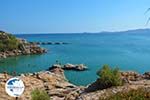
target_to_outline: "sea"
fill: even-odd
[[[70,44],[54,45],[41,45],[41,47],[45,48],[49,51],[47,53],[35,55],[26,55],[14,57],[10,57],[5,59],[0,59],[0,72],[2,72],[6,71],[10,73],[14,72],[18,74],[25,73],[36,72],[46,70],[58,61],[62,64],[70,63],[73,64],[85,64],[88,68],[88,70],[84,71],[65,71],[65,75],[68,80],[74,84],[78,85],[82,85],[84,86],[90,84],[90,83],[95,81],[98,77],[95,73],[105,64],[107,64],[113,68],[117,67],[122,71],[135,71],[142,74],[145,72],[150,71],[150,34],[148,33],[144,33],[138,32],[140,33],[117,32],[107,33],[104,32],[100,33],[63,33],[51,34],[47,33],[35,34],[17,34],[16,36],[19,38],[23,38],[29,41],[34,42],[65,42]]]

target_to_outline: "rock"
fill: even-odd
[[[57,74],[64,75],[63,72],[64,74],[64,70],[60,67],[52,67],[48,70],[51,72]]]
[[[48,45],[54,44],[51,42],[47,42]]]
[[[25,77],[25,75],[23,74],[19,75],[22,77]]]
[[[150,79],[150,72],[146,72],[143,74],[143,78],[148,79]]]
[[[72,70],[83,71],[87,69],[87,67],[85,65],[81,64],[75,65],[71,64],[67,63],[69,64],[65,64],[63,68],[65,70]]]
[[[63,69],[67,70],[74,69],[76,66],[72,64],[68,63],[64,65]]]
[[[65,42],[64,42],[61,44],[70,44]]]
[[[53,64],[52,67],[49,68],[59,68],[63,67],[59,64]]]
[[[62,42],[29,42],[32,44],[45,45],[59,45],[64,44],[68,44],[70,43]]]
[[[58,65],[53,65],[52,69],[49,71],[44,71],[33,73],[35,74],[30,73],[26,74],[27,75],[21,74],[21,80],[24,82],[25,86],[25,90],[23,94],[18,98],[21,100],[31,100],[31,92],[35,89],[45,90],[49,95],[52,100],[98,100],[105,99],[110,96],[114,95],[119,92],[127,92],[134,89],[135,90],[140,88],[144,88],[146,91],[150,91],[150,80],[148,79],[144,79],[133,81],[132,80],[130,84],[125,84],[122,86],[115,86],[110,88],[102,89],[99,88],[100,84],[98,83],[93,83],[87,87],[84,87],[76,86],[68,82],[65,77],[63,72],[64,72],[62,68]],[[0,94],[1,92],[0,100],[13,100],[14,98],[7,95],[5,91],[5,84],[8,79],[13,76],[9,76],[6,72],[4,74],[0,74]],[[135,76],[135,77],[139,76],[141,77],[138,73],[130,72],[123,72],[122,75],[127,77],[128,76]],[[97,89],[94,91],[87,91],[87,89],[95,89],[93,88]],[[147,72],[143,75],[149,75],[149,72]],[[97,82],[99,82],[98,80]]]
[[[142,75],[138,74],[137,72],[129,71],[127,72],[121,72],[122,79],[126,82],[133,81],[141,80],[142,79]]]
[[[76,70],[82,71],[87,69],[87,67],[83,64],[78,64],[80,65],[76,65]]]
[[[52,100],[56,99],[57,100],[71,100],[66,98],[75,98],[79,95],[78,91],[80,91],[80,88],[68,82],[64,75],[63,71],[64,70],[58,67],[59,68],[54,68],[50,71],[52,72],[47,71],[37,72],[33,74],[31,73],[25,74],[21,74],[20,78],[24,83],[25,87],[25,91],[24,92],[19,98],[19,100],[31,100],[31,92],[35,89],[45,90],[49,95],[52,99]],[[13,100],[14,98],[12,97],[7,95],[5,91],[5,84],[7,80],[5,76],[6,72],[5,74],[0,74],[0,94],[1,92],[0,100]],[[13,77],[8,75],[8,78]]]
[[[12,36],[13,36],[16,41],[19,45],[18,45],[17,49],[15,48],[11,50],[10,48],[9,50],[9,46],[6,46],[5,50],[0,52],[0,58],[4,58],[13,56],[24,55],[39,54],[46,53],[46,49],[44,49],[40,47],[36,44],[33,42],[27,42],[25,39],[17,38],[14,36],[8,33],[0,31],[0,39],[1,41],[5,41],[12,38],[9,37]],[[1,44],[4,45],[6,44]]]
[[[136,85],[135,82],[131,82],[131,84],[125,84],[122,86],[115,86],[110,88],[98,90],[90,92],[84,91],[78,96],[76,100],[107,100],[107,97],[109,97],[116,94],[116,93],[123,92],[123,93],[126,92],[128,93],[128,91],[140,89],[142,89],[146,91],[150,91],[150,80],[139,80],[141,81],[136,81]],[[145,85],[146,84],[148,85]]]
[[[55,42],[54,44],[58,45],[62,44],[62,42]]]

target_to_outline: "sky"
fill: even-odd
[[[72,33],[91,32],[112,31],[120,31],[134,29],[149,28],[150,26],[150,25],[145,26],[145,24],[147,20],[150,15],[150,11],[146,14],[143,13],[146,11],[149,7],[150,9],[150,0],[0,0],[0,30],[2,30],[13,33],[68,33]]]

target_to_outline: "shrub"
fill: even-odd
[[[4,51],[4,46],[2,42],[0,40],[0,51]]]
[[[1,37],[0,40],[0,51],[10,51],[16,49],[18,49],[19,46],[19,42],[16,37],[10,34],[5,33],[1,33],[0,36]]]
[[[113,68],[115,69],[110,68],[108,65],[104,65],[97,73],[98,77],[99,75],[99,80],[106,88],[109,87],[114,86],[118,86],[122,85],[122,82],[121,75],[118,68]]]
[[[7,46],[6,48],[9,50],[17,49],[18,47],[18,41],[15,39],[9,39],[8,41],[7,39],[6,45],[7,43],[6,47]]]
[[[50,98],[48,94],[43,90],[36,89],[32,91],[31,94],[32,100],[50,100]]]
[[[103,100],[150,100],[150,92],[147,90],[143,88],[139,88],[138,90],[130,90],[129,92],[125,91],[124,92],[120,92],[105,99]],[[100,100],[102,100],[101,98]]]

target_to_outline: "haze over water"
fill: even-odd
[[[146,33],[140,33],[128,34],[127,32],[121,33],[112,33],[104,34],[106,33],[96,34],[41,34],[15,35],[18,37],[27,39],[29,41],[41,41],[46,42],[50,41],[55,42],[66,42],[71,44],[63,45],[40,45],[44,48],[48,49],[48,53],[47,53],[40,55],[31,55],[15,57],[11,57],[6,59],[0,60],[0,70],[1,72],[6,71],[11,72],[15,71],[18,73],[36,72],[39,71],[48,69],[48,68],[58,60],[63,64],[69,63],[76,64],[80,64],[82,63],[88,66],[89,70],[81,72],[71,71],[65,71],[65,74],[68,80],[75,84],[80,85],[86,85],[90,83],[95,80],[96,80],[97,76],[96,75],[96,71],[101,68],[104,64],[108,64],[113,67],[118,67],[122,70],[126,71],[127,70],[131,70],[143,73],[150,70],[150,34]]]

